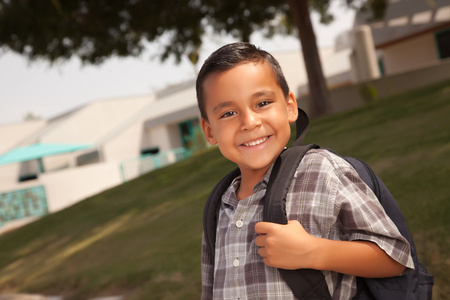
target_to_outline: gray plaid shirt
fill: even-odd
[[[287,196],[286,205],[288,220],[298,220],[310,235],[333,240],[364,240],[374,242],[395,260],[412,270],[413,266],[409,244],[400,234],[396,227],[386,214],[370,188],[361,180],[355,170],[344,160],[326,150],[309,150],[299,165]],[[240,183],[240,177],[236,178],[222,197],[222,203],[219,213],[216,240],[214,266],[210,264],[204,240],[202,247],[202,299],[296,299],[276,268],[266,266],[258,254],[258,248],[254,242],[256,235],[254,227],[257,222],[262,221],[263,200],[271,168],[264,177],[254,188],[254,194],[247,198],[239,201],[235,193]],[[356,291],[356,277],[329,271],[323,271],[333,299],[351,299]]]

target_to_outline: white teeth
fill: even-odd
[[[254,146],[258,145],[262,143],[268,139],[268,137],[263,138],[259,139],[258,140],[247,143],[242,144],[245,146]]]

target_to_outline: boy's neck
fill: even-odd
[[[238,200],[242,200],[252,195],[254,192],[253,190],[255,185],[262,180],[262,179],[270,167],[270,166],[264,169],[255,171],[253,170],[245,170],[241,169],[241,181],[236,193]]]

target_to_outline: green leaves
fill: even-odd
[[[0,0],[0,46],[23,55],[31,60],[44,59],[53,62],[78,56],[84,63],[99,64],[111,56],[137,56],[141,54],[146,42],[162,42],[162,51],[158,54],[162,60],[172,56],[179,62],[183,56],[197,53],[203,41],[206,27],[212,28],[213,34],[229,34],[240,40],[248,41],[252,32],[264,28],[268,33],[281,32],[279,25],[283,19],[283,27],[290,18],[283,17],[290,9],[284,1],[244,1],[192,0],[182,4],[178,1],[172,0],[159,1],[145,0],[112,2],[104,0],[98,1],[61,1],[57,0],[45,1],[22,0],[18,1]]]

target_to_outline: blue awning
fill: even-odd
[[[20,147],[14,149],[0,156],[0,165],[10,164],[11,163],[22,162],[36,159],[40,159],[44,157],[49,156],[71,152],[83,149],[95,148],[97,146],[90,144],[52,144],[41,143],[37,144],[33,144],[28,146]]]

